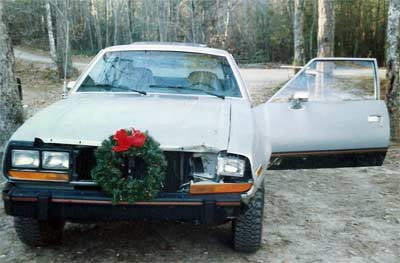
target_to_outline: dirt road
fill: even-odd
[[[172,223],[121,223],[88,225],[68,224],[65,233],[65,240],[62,246],[50,248],[29,248],[19,242],[12,227],[12,219],[1,212],[0,219],[0,262],[162,262],[333,262],[373,262],[398,263],[400,258],[400,170],[399,163],[400,151],[397,147],[392,149],[388,162],[381,168],[372,168],[278,171],[270,172],[266,182],[266,199],[263,240],[262,248],[256,254],[243,254],[234,252],[229,243],[230,230],[228,225],[207,228],[199,225]]]
[[[234,252],[229,244],[230,226],[206,227],[198,225],[175,223],[120,223],[87,225],[67,224],[64,242],[61,246],[49,248],[29,248],[19,242],[12,226],[12,218],[5,215],[2,208],[0,212],[0,262],[196,262],[308,262],[375,262],[396,263],[400,261],[400,145],[392,147],[384,166],[373,168],[358,168],[282,171],[270,171],[265,183],[266,199],[262,249],[253,254],[243,254]],[[259,75],[255,72],[244,76],[250,83],[252,98],[265,99],[270,89],[260,88],[267,83],[277,83],[283,79],[274,80],[270,82],[258,79]],[[47,85],[41,85],[43,93],[37,92],[34,86],[25,86],[26,101],[34,102],[50,89],[51,82],[41,80]],[[49,102],[32,104],[32,111],[36,111]],[[55,100],[59,97],[54,95],[45,100]],[[21,70],[27,72],[31,66]]]
[[[44,64],[51,64],[53,63],[50,57],[45,54],[43,54],[43,52],[39,53],[35,52],[31,52],[17,47],[15,48],[14,49],[14,54],[16,59],[19,60],[23,60],[23,61],[39,63]],[[81,62],[83,61],[74,60],[73,63],[73,67],[74,67],[81,71],[83,70],[89,61],[89,59],[85,60],[87,61]]]

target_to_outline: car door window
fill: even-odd
[[[376,85],[375,62],[372,60],[322,60],[318,59],[311,62],[297,75],[280,90],[276,95],[271,98],[270,102],[286,102],[295,96],[296,93],[301,92],[307,95],[309,101],[333,101],[372,100],[376,99]]]

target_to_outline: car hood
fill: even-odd
[[[212,151],[226,150],[228,146],[230,126],[231,101],[210,97],[182,96],[152,95],[144,96],[133,94],[81,94],[77,93],[48,107],[37,114],[23,124],[12,137],[11,140],[24,141],[33,141],[36,137],[47,143],[52,143],[99,146],[103,140],[114,134],[118,129],[131,127],[147,132],[161,144],[161,148],[165,150]]]

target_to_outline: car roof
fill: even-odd
[[[170,42],[136,42],[131,44],[125,45],[121,45],[113,46],[109,47],[104,50],[105,52],[116,51],[124,51],[139,50],[170,51],[187,52],[209,54],[219,56],[226,56],[224,57],[231,55],[227,51],[219,49],[210,48],[205,45],[201,44],[190,43]]]

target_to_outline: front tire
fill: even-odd
[[[65,222],[57,220],[56,221],[44,220],[39,220],[32,218],[18,217],[14,217],[14,225],[17,235],[22,242],[30,246],[41,246],[56,245],[61,243],[63,234],[63,230]]]
[[[263,224],[264,204],[264,185],[262,184],[248,204],[248,205],[244,207],[244,210],[240,216],[232,221],[233,239],[233,245],[235,250],[243,252],[254,252],[260,248],[261,244]]]

